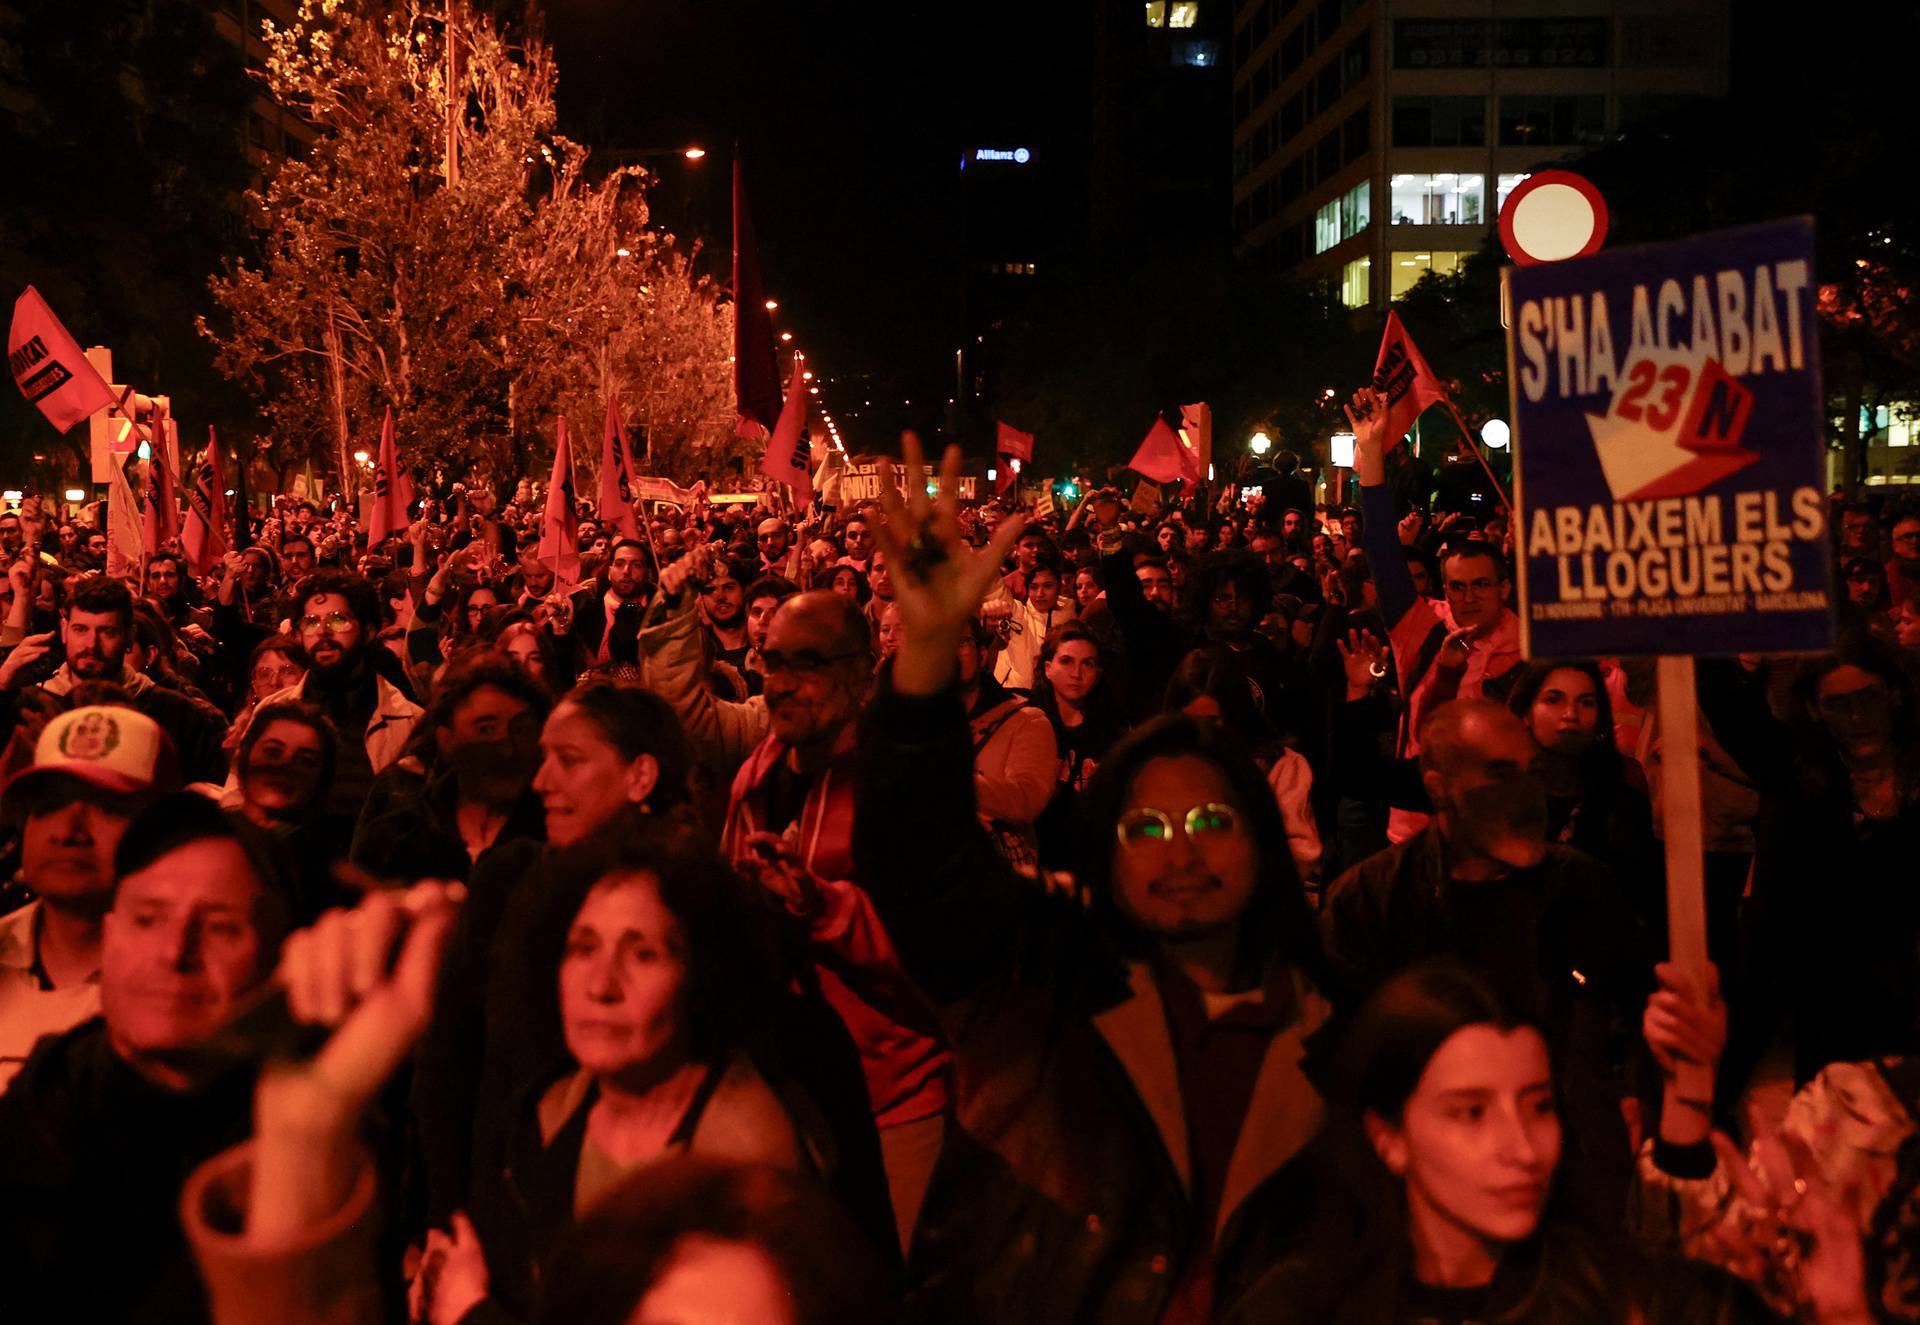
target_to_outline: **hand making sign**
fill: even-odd
[[[1515,544],[1523,649],[1528,657],[1804,652],[1831,648],[1834,630],[1823,477],[1823,415],[1816,334],[1812,222],[1796,219],[1509,270],[1509,378],[1513,401]]]

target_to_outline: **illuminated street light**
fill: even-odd
[[[1507,448],[1511,437],[1509,425],[1499,418],[1488,419],[1481,429],[1482,438],[1489,449],[1500,450]]]
[[[79,502],[84,500],[86,496],[85,490],[78,488],[69,488],[64,491],[65,500],[69,502]]]
[[[369,463],[370,455],[368,451],[362,449],[354,452],[353,457],[356,462],[363,465]]]
[[[815,375],[809,370],[802,372],[802,377],[804,381],[812,381]]]
[[[1249,440],[1249,448],[1256,456],[1263,456],[1268,453],[1272,445],[1272,441],[1264,431],[1256,431]]]
[[[771,312],[778,310],[779,304],[777,300],[770,298],[766,300],[764,305],[767,311]]]
[[[780,339],[784,342],[791,342],[793,338],[793,333],[789,331],[780,333]]]
[[[619,258],[627,258],[631,256],[631,250],[623,246],[615,249],[615,256]]]
[[[682,154],[685,159],[691,161],[699,161],[707,155],[706,149],[697,145],[693,145],[685,148]]]

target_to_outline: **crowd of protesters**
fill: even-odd
[[[577,522],[577,560],[540,553],[544,504],[535,488],[434,490],[401,532],[370,548],[349,514],[285,496],[241,518],[233,550],[201,572],[174,546],[110,576],[104,532],[29,500],[1,513],[0,806],[12,859],[0,954],[0,1316],[27,1321],[1078,1322],[1547,1323],[1920,1321],[1920,527],[1920,507],[1833,504],[1840,648],[1825,656],[1702,661],[1698,695],[1712,970],[1667,964],[1657,702],[1648,665],[1619,659],[1522,660],[1502,503],[1443,503],[1367,389],[1353,397],[1355,505],[1317,508],[1303,479],[1150,505],[1109,486],[1040,519],[1001,504],[930,498],[917,440],[874,501],[793,512],[761,502],[594,512]]]

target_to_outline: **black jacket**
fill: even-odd
[[[177,1213],[181,1188],[194,1167],[251,1135],[253,1074],[240,1071],[193,1095],[167,1091],[141,1077],[111,1049],[104,1021],[96,1018],[64,1034],[43,1039],[0,1100],[0,1280],[6,1284],[2,1316],[15,1321],[191,1322],[208,1319],[208,1304]]]
[[[1166,1006],[1149,962],[1128,959],[1119,936],[1073,900],[1016,877],[997,855],[975,816],[968,728],[956,694],[916,699],[882,691],[868,710],[862,741],[855,844],[859,873],[908,971],[939,1008],[954,1060],[954,1117],[921,1214],[908,1265],[916,1315],[923,1320],[1146,1325],[1159,1319],[1209,1239],[1191,1197],[1191,1144]],[[1268,1042],[1223,1187],[1212,1237],[1212,1298],[1223,1310],[1275,1257],[1313,1205],[1302,1197],[1296,1156],[1320,1125],[1321,1101],[1302,1073],[1303,1042],[1326,1006],[1302,975],[1282,971],[1294,988],[1296,1013]]]

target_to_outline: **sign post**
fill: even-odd
[[[1823,488],[1823,415],[1816,330],[1812,221],[1795,219],[1504,271],[1513,416],[1515,562],[1523,654],[1529,657],[1641,656],[1657,658],[1671,958],[1685,969],[1704,973],[1707,958],[1694,657],[1702,655],[1823,651],[1834,644],[1832,574]],[[1695,1070],[1680,1079],[1689,1097],[1710,1084]]]

